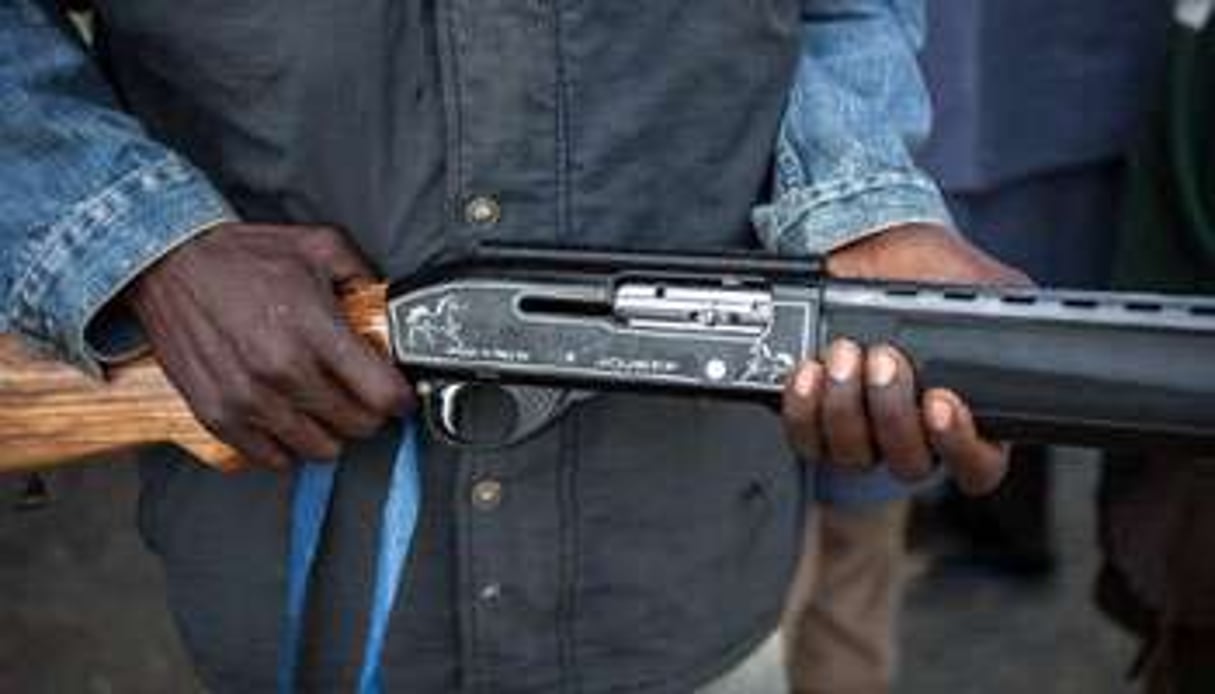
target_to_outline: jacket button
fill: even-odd
[[[483,585],[477,592],[477,600],[483,604],[490,605],[497,603],[500,599],[502,594],[502,588],[500,583],[492,582]]]
[[[481,226],[493,226],[501,220],[501,207],[498,201],[492,196],[480,195],[472,198],[466,203],[464,211],[466,221],[470,224]]]
[[[501,503],[503,491],[503,486],[498,480],[487,479],[476,483],[473,487],[471,496],[474,507],[482,511],[488,511],[496,509]]]

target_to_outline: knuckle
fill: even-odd
[[[306,242],[324,246],[331,246],[341,242],[341,235],[337,228],[331,225],[321,224],[307,226],[307,232],[304,236],[305,243]]]
[[[316,262],[325,263],[342,252],[344,248],[344,240],[336,228],[329,226],[311,226],[306,228],[305,233],[299,234],[298,247],[305,256]]]
[[[290,346],[304,345],[317,356],[332,359],[344,358],[348,351],[347,338],[354,337],[342,331],[347,330],[328,304],[319,302],[313,302],[299,306],[292,326],[293,336]],[[292,349],[287,356],[302,357],[302,349]]]
[[[383,419],[396,415],[399,411],[404,400],[403,394],[397,388],[389,387],[379,387],[373,389],[367,394],[368,402],[380,419],[377,423],[382,423]]]
[[[280,386],[291,383],[299,369],[301,360],[297,351],[286,345],[280,345],[264,351],[260,358],[253,363],[250,368],[257,380]]]
[[[336,231],[333,227],[321,224],[299,226],[293,236],[297,245],[304,247],[315,248],[331,241]]]
[[[250,419],[258,410],[258,404],[254,389],[251,383],[246,380],[242,379],[228,385],[224,390],[220,414],[219,415],[228,426],[232,426]]]

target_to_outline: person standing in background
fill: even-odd
[[[994,256],[1022,267],[1042,285],[1096,289],[1107,285],[1119,220],[1125,167],[1124,153],[1140,127],[1163,64],[1170,3],[1133,0],[929,0],[929,34],[922,58],[937,114],[936,127],[919,160],[940,182],[960,229]],[[1005,487],[990,496],[971,500],[949,493],[947,511],[968,544],[970,560],[1011,576],[1045,577],[1055,564],[1050,531],[1048,449],[1037,446],[1018,446]]]
[[[891,689],[897,664],[896,623],[903,595],[906,524],[913,487],[905,485],[882,469],[842,479],[839,474],[816,474],[813,511],[807,514],[802,553],[782,624],[789,680],[794,694],[883,694]]]
[[[1147,453],[1118,452],[1107,454],[1098,495],[1098,526],[1103,558],[1094,593],[1101,611],[1139,639],[1141,649],[1130,675],[1140,677],[1145,694],[1207,694],[1215,690],[1215,557],[1209,551],[1215,532],[1215,456],[1193,457],[1172,450]],[[1159,109],[1145,135],[1137,139],[1129,157],[1125,211],[1114,265],[1113,287],[1121,290],[1210,294],[1215,291],[1215,124],[1215,0],[1178,1],[1170,43],[1168,72],[1150,95]]]

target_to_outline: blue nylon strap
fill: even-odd
[[[420,502],[420,485],[418,467],[419,450],[415,420],[407,416],[401,442],[393,465],[387,498],[382,510],[379,548],[369,624],[358,688],[358,694],[381,694],[380,663],[389,620],[417,524]],[[294,486],[288,560],[286,610],[277,676],[279,694],[294,694],[303,637],[308,587],[333,491],[336,466],[328,463],[304,463],[298,470]]]
[[[331,498],[336,469],[336,464],[307,462],[301,465],[296,473],[293,493],[291,525],[288,552],[287,601],[279,655],[278,690],[281,694],[294,694],[300,653],[309,580]]]
[[[392,608],[402,577],[417,525],[420,505],[419,452],[416,423],[412,417],[406,417],[404,431],[392,472],[388,496],[382,511],[379,550],[372,608],[358,690],[359,694],[377,694],[381,692],[380,662]]]

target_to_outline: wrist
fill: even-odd
[[[961,240],[952,228],[942,224],[918,222],[904,222],[871,231],[864,236],[834,250],[827,257],[827,266],[831,274],[843,277],[872,278],[888,276],[892,264],[898,264],[902,256],[934,253],[946,247],[953,247]]]

